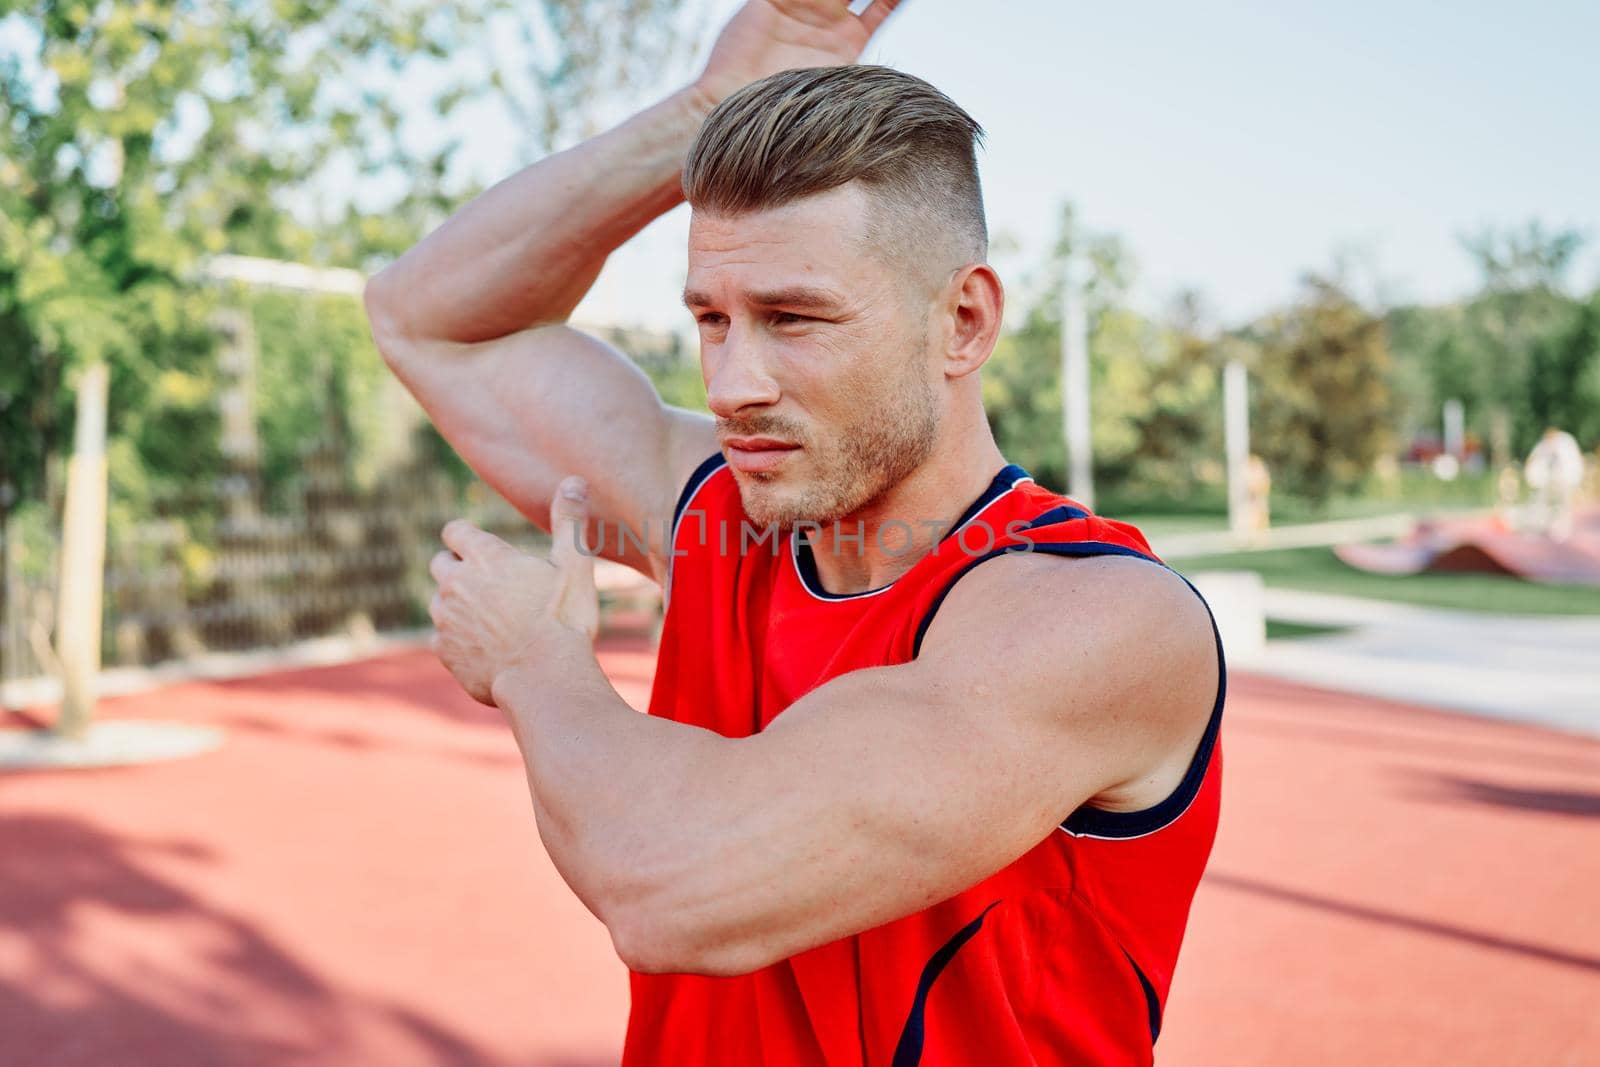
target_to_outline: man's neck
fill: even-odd
[[[895,581],[929,553],[1005,465],[1005,459],[991,438],[985,437],[980,444],[955,451],[945,459],[936,448],[936,458],[922,465],[869,507],[809,534],[808,538],[822,591],[842,596],[880,588]]]

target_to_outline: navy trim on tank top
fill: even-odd
[[[1156,1043],[1161,1028],[1162,1016],[1162,1009],[1158,995],[1153,985],[1137,962],[1127,950],[1123,948],[1124,953],[1141,987],[1145,1000],[1148,1024],[1150,1032],[1152,1047]]]
[[[810,543],[796,533],[791,535],[792,554],[799,578],[806,591],[818,599],[836,601],[850,600],[876,595],[892,587],[895,583],[855,593],[831,593],[823,589]],[[941,543],[953,536],[983,510],[1021,481],[1033,481],[1032,476],[1018,464],[1007,464],[995,476],[980,496],[970,504],[950,528],[940,539]]]
[[[1202,785],[1219,733],[1226,692],[1226,664],[1220,631],[1209,605],[1190,580],[1155,557],[1121,545],[1095,541],[1041,542],[997,548],[965,564],[951,578],[932,603],[919,624],[913,643],[913,659],[918,655],[927,630],[942,603],[956,583],[977,566],[990,559],[1013,552],[1038,552],[1071,557],[1118,555],[1146,560],[1170,571],[1184,581],[1206,608],[1213,632],[1219,671],[1218,689],[1208,723],[1182,781],[1166,798],[1147,808],[1129,812],[1117,812],[1083,805],[1069,814],[1059,827],[1074,836],[1108,839],[1130,839],[1144,836],[1170,825],[1188,809]],[[1061,511],[1075,512],[1079,509],[1062,507],[1045,513],[1031,525],[1038,526],[1046,515]]]
[[[685,509],[695,494],[707,478],[720,466],[727,462],[720,450],[698,465],[686,481],[675,504],[671,532],[675,534],[679,522]]]
[[[687,480],[676,501],[672,523],[667,533],[667,568],[666,579],[663,589],[663,609],[670,605],[678,530],[684,513],[694,497],[716,471],[726,464],[725,458],[719,450],[698,465]]]
[[[925,1038],[925,1016],[927,1000],[933,984],[961,948],[978,933],[986,917],[1001,902],[997,900],[988,905],[978,916],[958,931],[928,959],[919,978],[912,1005],[894,1052],[891,1067],[918,1067],[921,1061]]]

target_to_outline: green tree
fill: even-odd
[[[679,0],[540,0],[398,0],[388,3],[340,3],[335,0],[65,0],[27,5],[0,0],[0,283],[0,491],[9,499],[38,495],[47,455],[60,442],[72,367],[101,360],[112,365],[112,435],[131,442],[153,479],[195,477],[196,464],[166,460],[212,452],[201,400],[210,393],[213,294],[194,280],[204,258],[223,252],[356,266],[406,246],[468,190],[450,191],[450,167],[457,141],[414,148],[397,88],[430,85],[428,110],[443,118],[476,98],[500,102],[525,123],[528,151],[542,151],[640,69],[613,62],[621,51],[651,63],[672,47]],[[374,209],[337,190],[350,176],[397,175],[404,189],[397,201]],[[328,199],[335,225],[311,226],[290,206]]]
[[[1479,421],[1489,394],[1483,346],[1467,328],[1463,305],[1430,306],[1412,305],[1391,309],[1385,316],[1393,359],[1392,383],[1397,424],[1406,442],[1423,436],[1437,440],[1442,436],[1442,405],[1451,398],[1462,401],[1471,420]]]
[[[50,0],[32,5],[0,0],[0,544],[19,509],[29,536],[48,529],[53,473],[70,429],[72,379],[79,367],[104,362],[111,370],[109,442],[113,531],[177,491],[203,500],[220,473],[216,309],[236,298],[200,278],[207,258],[230,253],[361,268],[403,250],[473,190],[451,174],[458,141],[409,136],[419,112],[435,124],[476,103],[506,108],[520,126],[524,155],[550,150],[648,65],[655,70],[675,47],[680,0],[397,0],[381,3],[294,0]],[[289,473],[304,433],[328,433],[359,444],[376,361],[356,302],[313,302],[305,321],[269,298],[248,302],[262,344],[307,344],[308,350],[263,349],[258,370],[282,395],[258,406],[267,472]],[[355,196],[357,187],[400,189],[386,204]]]
[[[1481,279],[1478,291],[1459,304],[1396,308],[1387,317],[1395,363],[1393,381],[1400,424],[1408,435],[1439,436],[1441,406],[1451,398],[1464,402],[1469,426],[1480,438],[1493,440],[1497,421],[1509,430],[1504,446],[1521,455],[1551,421],[1577,430],[1593,409],[1592,356],[1588,304],[1569,295],[1567,277],[1584,238],[1574,230],[1548,230],[1534,221],[1517,228],[1483,230],[1462,240],[1463,247],[1476,263]]]
[[[1085,295],[1091,357],[1093,444],[1098,457],[1104,449],[1120,453],[1130,442],[1113,398],[1124,357],[1143,342],[1144,321],[1122,306],[1132,275],[1131,258],[1120,237],[1086,228],[1071,203],[1061,208],[1057,236],[1042,262],[1015,287],[1026,308],[1020,325],[1002,336],[982,372],[985,403],[998,446],[1008,459],[1025,467],[1044,484],[1064,488],[1066,479],[1061,380],[1062,291],[1069,261],[1075,261]]]
[[[1487,228],[1461,239],[1464,248],[1474,260],[1482,278],[1481,290],[1465,307],[1466,348],[1476,351],[1483,389],[1480,409],[1509,415],[1512,450],[1519,455],[1530,448],[1557,409],[1550,404],[1550,397],[1575,394],[1581,389],[1582,363],[1553,356],[1563,348],[1563,337],[1581,326],[1581,307],[1567,292],[1567,277],[1584,241],[1581,233],[1570,229],[1548,230],[1536,220],[1519,227],[1502,230]]]
[[[1061,379],[1061,291],[1069,259],[1076,257],[1086,298],[1090,352],[1091,434],[1097,488],[1120,506],[1163,506],[1190,498],[1198,487],[1221,478],[1220,401],[1212,343],[1204,337],[1197,297],[1185,293],[1166,321],[1153,321],[1128,306],[1127,294],[1134,276],[1133,260],[1119,237],[1085,228],[1070,204],[1062,208],[1058,235],[1044,262],[1019,286],[1027,307],[1020,326],[1004,335],[983,372],[985,401],[1001,452],[1033,472],[1045,485],[1064,486],[1065,472]]]
[[[1217,341],[1207,327],[1199,294],[1186,292],[1179,295],[1139,366],[1140,380],[1125,392],[1130,409],[1125,417],[1133,439],[1120,464],[1108,471],[1108,481],[1141,507],[1159,507],[1200,498],[1221,487],[1225,476],[1222,424],[1221,367]]]
[[[1540,430],[1553,424],[1572,433],[1582,442],[1591,445],[1600,440],[1600,290],[1583,303],[1575,302],[1564,328],[1537,339],[1531,352],[1527,397],[1528,427]]]
[[[1257,387],[1252,390],[1251,438],[1254,450],[1265,459],[1277,485],[1320,506],[1337,493],[1358,489],[1379,457],[1392,451],[1394,443],[1389,356],[1384,321],[1361,306],[1337,278],[1308,275],[1301,301],[1252,325],[1242,335],[1255,346],[1254,370]]]

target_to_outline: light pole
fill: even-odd
[[[1089,509],[1094,509],[1089,358],[1086,310],[1078,257],[1069,257],[1064,270],[1062,316],[1062,401],[1064,438],[1068,455],[1068,495]]]

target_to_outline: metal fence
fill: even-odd
[[[334,634],[367,635],[428,625],[426,606],[432,590],[426,562],[440,548],[439,531],[449,519],[464,516],[520,547],[542,551],[548,538],[479,481],[461,486],[439,468],[416,465],[393,471],[369,489],[353,488],[337,452],[310,451],[294,490],[269,503],[252,477],[236,473],[207,490],[145,502],[146,517],[110,524],[105,571],[102,653],[104,667],[138,667],[215,652],[276,647]],[[6,541],[4,600],[0,607],[0,682],[57,674],[51,646],[56,611],[57,541],[48,534],[14,528]],[[112,514],[118,513],[118,489],[111,486]]]
[[[258,414],[261,366],[277,366],[281,385],[283,347],[316,343],[317,337],[277,336],[277,347],[263,355],[244,288],[216,313],[219,437],[196,462],[221,462],[234,472],[207,486],[153,499],[139,488],[110,482],[101,648],[103,668],[140,667],[212,653],[277,647],[335,634],[365,635],[426,626],[431,585],[426,562],[440,546],[438,532],[447,521],[463,515],[520,547],[542,550],[548,539],[480,481],[464,482],[411,446],[423,413],[386,374],[374,408],[383,440],[357,445],[335,430],[328,442],[307,443],[294,477],[285,482],[280,463],[264,492]],[[34,502],[0,522],[0,685],[60,675],[55,653],[61,508]],[[323,298],[346,300],[357,317],[358,274],[223,256],[207,267],[212,280],[301,293],[306,321],[334,314]],[[659,622],[659,596],[652,582],[602,561],[598,573],[604,618],[624,609],[623,625],[654,629]],[[585,326],[629,354],[648,370],[681,369],[689,353],[678,334]],[[366,464],[386,464],[386,473],[364,485],[353,473],[352,452]],[[60,477],[52,476],[50,493],[60,497]],[[375,349],[360,358],[377,367]]]
[[[58,573],[58,545],[53,537],[14,521],[7,524],[0,538],[0,615],[0,682],[55,672],[54,654],[51,650]]]

